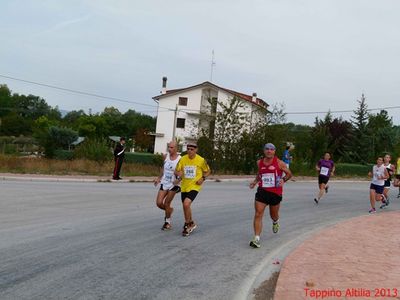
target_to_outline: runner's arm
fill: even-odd
[[[278,163],[280,168],[285,174],[285,176],[281,179],[283,182],[287,182],[292,176],[292,173],[289,168],[288,169],[286,165],[283,161],[279,160],[278,159]]]
[[[256,184],[260,181],[260,177],[258,173],[255,178],[249,185],[249,186],[251,189],[255,187]],[[259,166],[259,164],[260,160],[257,161],[257,166]]]
[[[159,176],[154,179],[153,181],[155,186],[157,186],[161,181],[162,176],[163,178],[163,169],[164,169],[162,165],[160,168],[160,172]],[[162,154],[163,160],[164,162],[166,158],[166,154]]]
[[[389,178],[389,174],[386,168],[384,171],[384,176],[383,174],[382,179],[386,179],[385,180]]]
[[[182,160],[180,160],[177,165],[174,173],[178,180],[180,180],[182,178],[183,174],[183,167],[181,161]]]

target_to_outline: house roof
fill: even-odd
[[[189,87],[176,89],[168,90],[167,90],[165,94],[163,94],[153,97],[154,100],[159,100],[165,97],[180,93],[189,90],[195,89],[201,87],[209,86],[222,90],[226,92],[256,105],[265,109],[267,109],[269,105],[262,99],[257,97],[255,102],[252,101],[252,95],[245,94],[218,86],[208,81],[207,81],[200,84],[194,85]]]

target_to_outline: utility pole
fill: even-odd
[[[178,108],[178,104],[176,104],[176,107],[174,111],[174,116],[173,129],[173,133],[172,140],[175,141],[176,141],[176,130],[177,116]]]

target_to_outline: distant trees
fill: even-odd
[[[378,155],[382,155],[389,152],[395,156],[400,154],[400,127],[393,125],[392,119],[384,109],[374,115],[368,109],[365,94],[357,101],[358,105],[350,121],[345,120],[341,117],[335,117],[329,112],[322,118],[316,118],[313,126],[301,125],[296,125],[292,123],[286,123],[286,115],[284,111],[284,105],[280,104],[273,105],[271,112],[267,119],[267,124],[254,127],[250,129],[244,125],[245,120],[240,118],[240,111],[233,100],[231,106],[224,107],[215,114],[215,132],[213,140],[205,130],[199,136],[199,146],[201,154],[210,160],[215,171],[234,173],[251,173],[255,168],[255,161],[262,156],[262,146],[267,142],[273,142],[277,147],[277,156],[281,156],[287,142],[295,143],[295,148],[293,152],[294,160],[293,168],[304,168],[305,164],[310,169],[326,150],[331,152],[335,161],[339,162],[364,164],[374,162]]]
[[[25,96],[14,93],[5,85],[0,85],[0,136],[33,136],[50,156],[51,149],[50,146],[58,148],[68,148],[73,137],[76,141],[77,135],[86,137],[90,139],[104,139],[110,136],[125,136],[129,138],[137,137],[141,139],[138,144],[145,149],[149,149],[152,140],[150,136],[145,136],[147,132],[155,132],[156,118],[130,110],[125,113],[121,113],[116,107],[106,107],[103,112],[96,114],[87,114],[82,110],[68,112],[63,118],[57,106],[54,108],[48,105],[45,100],[39,97],[32,95]]]

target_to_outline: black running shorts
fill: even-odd
[[[282,196],[279,195],[268,191],[266,191],[262,188],[260,187],[259,186],[255,195],[255,201],[261,202],[267,205],[269,205],[274,206],[279,204],[282,200]]]
[[[384,188],[390,188],[391,184],[391,181],[389,180],[385,180],[384,184]]]
[[[176,193],[179,193],[181,190],[180,186],[173,186],[173,187],[168,190],[168,191],[172,191]],[[164,190],[163,188],[163,184],[160,185],[160,190]]]
[[[327,184],[329,180],[329,177],[325,176],[323,176],[319,175],[318,180],[318,184]]]
[[[182,202],[187,198],[188,198],[193,202],[196,197],[198,193],[198,191],[192,190],[188,192],[182,192],[181,194],[181,198]]]

